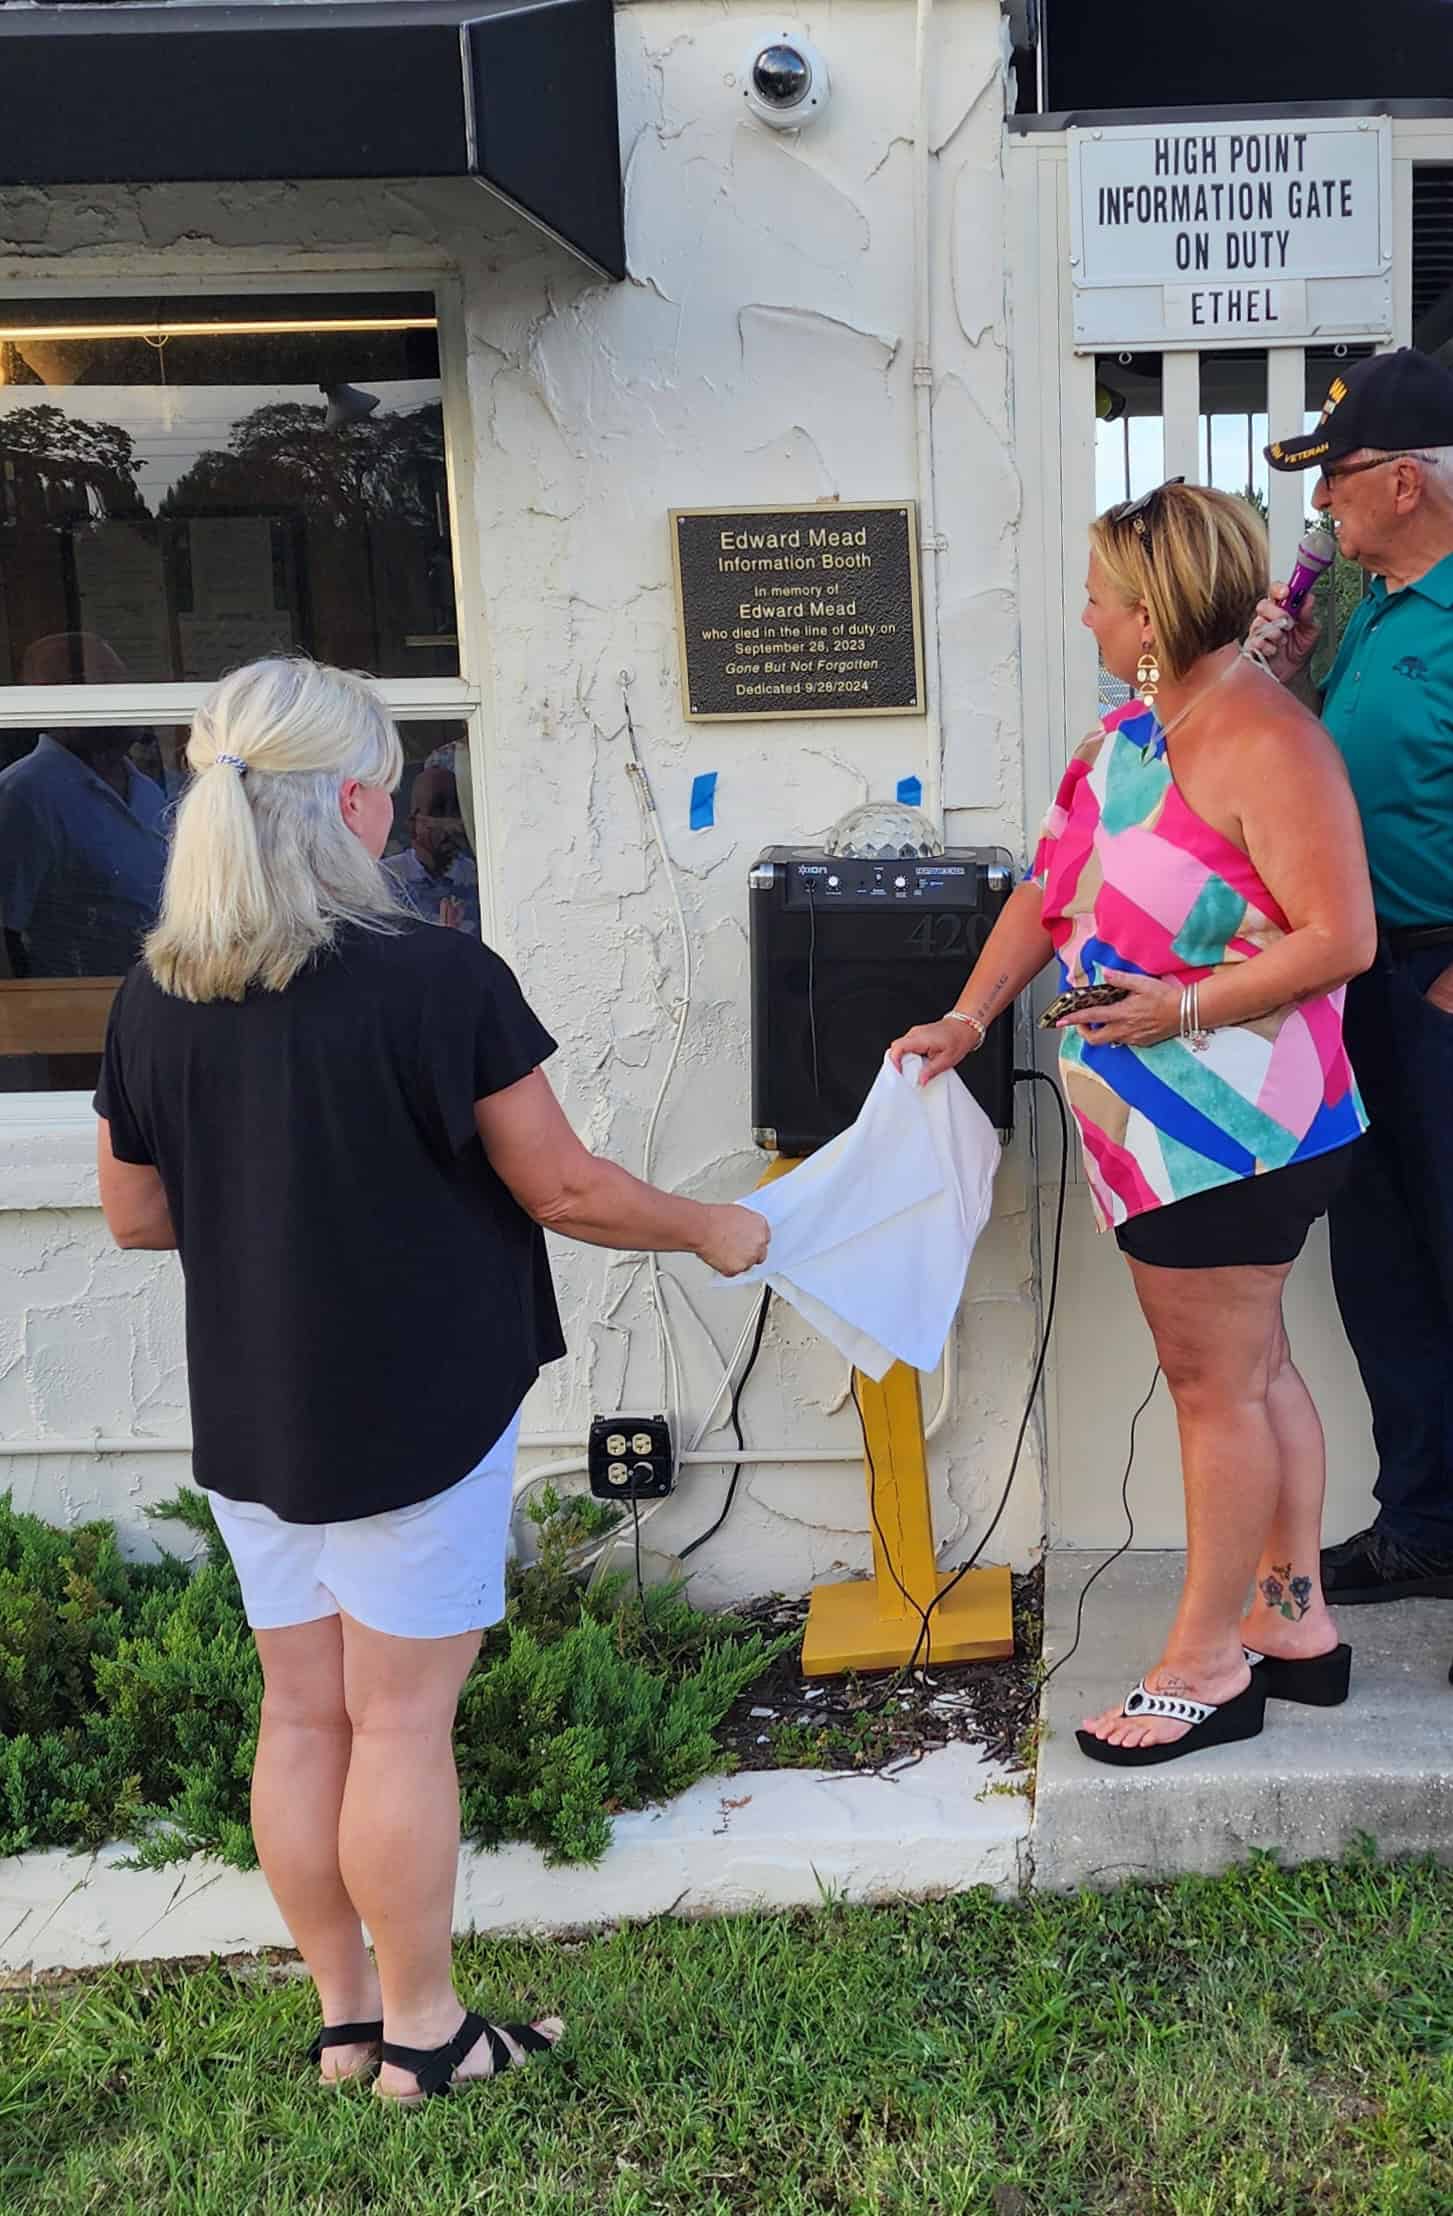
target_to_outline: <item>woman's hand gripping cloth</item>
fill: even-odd
[[[897,1358],[923,1371],[937,1366],[957,1311],[973,1249],[989,1216],[1000,1147],[996,1132],[963,1083],[947,1074],[927,1086],[918,1084],[919,1058],[907,1056],[900,1074],[886,1057],[855,1124],[787,1174],[755,1191],[746,1202],[772,1226],[767,1261],[730,1281],[734,1286],[765,1281],[858,1369],[877,1381]]]

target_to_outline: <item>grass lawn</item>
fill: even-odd
[[[465,1989],[509,2016],[558,2007],[571,2021],[562,2055],[530,2072],[411,2113],[384,2109],[359,2090],[318,2091],[300,2058],[312,2030],[307,1989],[275,1973],[127,1968],[59,1989],[0,1995],[0,2210],[116,2216],[452,2216],[463,2210],[573,2216],[857,2216],[857,2212],[1007,2216],[1302,2216],[1446,2216],[1453,2207],[1453,1872],[1361,1861],[1284,1873],[1265,1860],[1230,1876],[1090,1897],[1000,1903],[979,1894],[929,1906],[639,1927],[569,1945],[472,1943],[459,1950]]]

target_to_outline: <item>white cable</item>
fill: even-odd
[[[642,1180],[650,1184],[657,1128],[679,1060],[691,1010],[693,977],[691,943],[675,867],[662,831],[659,813],[638,746],[629,701],[629,672],[620,675],[629,760],[627,765],[643,815],[661,859],[678,926],[682,965],[680,1000],[670,1051],[648,1122],[642,1153]],[[678,1467],[707,1463],[718,1467],[730,1462],[855,1461],[859,1450],[756,1450],[724,1446],[720,1456],[697,1453],[756,1327],[755,1310],[749,1316],[689,1442],[677,1452]],[[663,1374],[665,1407],[672,1440],[680,1442],[683,1400],[681,1371],[658,1254],[646,1256]],[[589,1468],[584,1458],[573,1458],[515,1476],[514,1505],[531,1489],[556,1477],[579,1475]],[[956,1365],[946,1347],[943,1387],[939,1406],[925,1435],[931,1438],[949,1414]],[[572,1562],[577,1569],[591,1567],[614,1543],[615,1531]],[[656,1499],[638,1511],[641,1529],[666,1502]]]
[[[691,942],[675,869],[661,827],[659,814],[636,740],[629,699],[629,672],[621,671],[620,678],[629,759],[627,763],[645,823],[651,833],[662,862],[677,921],[682,965],[679,1005],[669,1054],[647,1126],[643,1147],[641,1175],[643,1182],[651,1183],[656,1135],[664,1104],[677,1068],[691,1010],[693,972]],[[662,1371],[665,1411],[672,1443],[680,1441],[683,1403],[681,1367],[672,1329],[659,1257],[653,1250],[646,1256]],[[570,1460],[532,1471],[514,1484],[514,1505],[537,1485],[555,1477],[579,1474],[589,1468],[585,1460]],[[748,1324],[691,1446],[695,1449],[730,1379],[731,1372],[752,1327]],[[573,1569],[589,1569],[615,1541],[615,1529],[590,1550],[570,1557]],[[663,1503],[660,1499],[638,1510],[638,1528],[643,1528]]]
[[[699,1447],[709,1428],[716,1410],[731,1386],[737,1364],[746,1350],[755,1329],[755,1307],[748,1315],[736,1345],[723,1370],[715,1391],[707,1405],[691,1439],[687,1452],[692,1452]]]
[[[629,758],[626,770],[632,776],[645,823],[651,832],[663,866],[676,917],[681,950],[682,972],[679,1006],[670,1051],[648,1123],[643,1148],[641,1177],[650,1184],[656,1136],[663,1107],[677,1067],[691,1011],[693,973],[691,944],[676,872],[660,823],[659,814],[638,746],[629,701],[629,674],[621,672],[622,698]],[[665,1387],[666,1411],[673,1440],[679,1440],[682,1411],[681,1370],[667,1305],[659,1256],[652,1251],[647,1259]]]

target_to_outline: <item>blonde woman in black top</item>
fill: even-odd
[[[559,2019],[498,2027],[465,2008],[451,1982],[451,1932],[460,1819],[451,1738],[456,1702],[486,1626],[500,1618],[517,1412],[541,1367],[565,1352],[541,1226],[600,1246],[695,1253],[728,1276],[763,1258],[768,1226],[753,1211],[671,1197],[585,1151],[540,1068],[555,1047],[506,965],[477,939],[409,916],[379,865],[403,763],[397,732],[366,681],[302,661],[269,660],[225,678],[196,717],[160,921],[114,1006],[97,1100],[101,1205],[122,1247],[179,1250],[185,1281],[195,1467],[236,1565],[266,1684],[252,1791],[253,1832],[267,1881],[317,1987],[324,2027],[317,2048],[325,2081],[377,2071],[380,2094],[408,2101],[508,2067],[559,2039]]]

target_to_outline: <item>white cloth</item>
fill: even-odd
[[[731,1283],[767,1282],[863,1373],[876,1381],[897,1358],[923,1371],[937,1365],[959,1305],[970,1257],[989,1215],[1000,1150],[997,1133],[963,1084],[947,1075],[919,1085],[920,1060],[909,1055],[900,1074],[886,1058],[855,1124],[792,1171],[743,1199],[773,1227],[767,1260]]]

